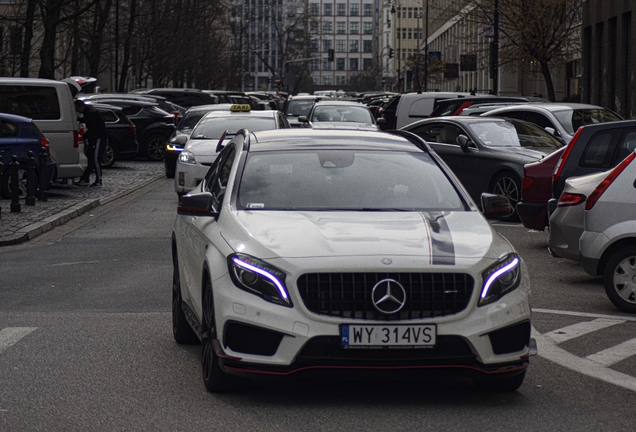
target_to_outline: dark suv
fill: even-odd
[[[156,88],[152,89],[138,89],[131,92],[137,94],[162,96],[171,102],[187,109],[193,106],[212,104],[218,103],[218,99],[210,94],[197,89],[175,88]]]
[[[95,106],[102,116],[105,122],[108,139],[107,147],[100,162],[102,168],[111,168],[117,160],[134,158],[139,153],[139,145],[136,138],[136,127],[124,113],[121,107],[105,104],[91,102],[91,105]]]

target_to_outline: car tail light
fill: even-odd
[[[577,140],[582,132],[584,128],[580,127],[568,145],[563,154],[557,163],[554,171],[552,181],[555,182],[560,178],[563,168]]]
[[[569,193],[563,193],[559,199],[557,207],[563,207],[579,205],[587,199],[585,195]]]
[[[50,142],[46,137],[42,136],[41,141],[41,147],[44,147],[46,152],[50,154]]]
[[[522,191],[524,191],[526,190],[535,183],[535,179],[532,177],[524,177],[522,181]]]
[[[132,132],[136,132],[136,126],[134,125],[130,125],[129,127]]]
[[[78,148],[79,146],[80,136],[78,132],[79,131],[73,131],[74,144],[74,148]]]
[[[625,168],[631,162],[635,159],[636,153],[632,153],[628,156],[607,175],[595,189],[590,195],[586,203],[585,209],[588,210],[592,209],[595,204],[602,195],[611,184]]]

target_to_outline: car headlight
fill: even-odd
[[[180,146],[180,145],[172,143],[168,143],[166,149],[168,151],[178,152],[182,152],[183,151],[183,147]]]
[[[179,161],[183,163],[190,164],[196,164],[196,160],[194,155],[191,151],[187,151],[185,150],[180,153],[179,157]]]
[[[266,300],[281,305],[291,307],[292,305],[289,295],[285,286],[285,273],[262,261],[244,254],[233,254],[228,257],[229,274],[234,284],[239,288],[260,296]]]
[[[506,256],[482,273],[484,283],[482,289],[478,305],[483,306],[492,303],[518,287],[521,281],[520,258],[514,253]]]

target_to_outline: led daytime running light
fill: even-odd
[[[487,297],[489,289],[491,285],[498,277],[512,269],[519,263],[519,258],[515,257],[512,262],[493,273],[488,279],[486,283],[482,292],[481,297],[483,299]]]
[[[233,258],[233,262],[238,266],[258,274],[272,281],[279,291],[282,298],[287,301],[288,297],[286,292],[280,281],[273,276],[269,273],[259,268],[242,261],[238,258]]]

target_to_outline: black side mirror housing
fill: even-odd
[[[307,123],[308,121],[308,120],[307,116],[299,116],[298,119],[299,122],[302,123]]]
[[[457,137],[457,141],[463,151],[467,151],[471,142],[469,138],[465,135],[461,134]]]
[[[177,208],[177,214],[191,216],[204,216],[217,218],[219,212],[215,210],[213,206],[213,195],[209,192],[203,192],[201,193],[188,194],[181,197],[179,205]]]
[[[386,123],[386,119],[382,117],[381,117],[376,120],[376,123],[380,125],[380,124],[384,124]]]
[[[481,198],[482,208],[482,212],[487,219],[494,219],[507,216],[512,212],[512,207],[510,201],[506,196],[487,193],[482,193]]]

